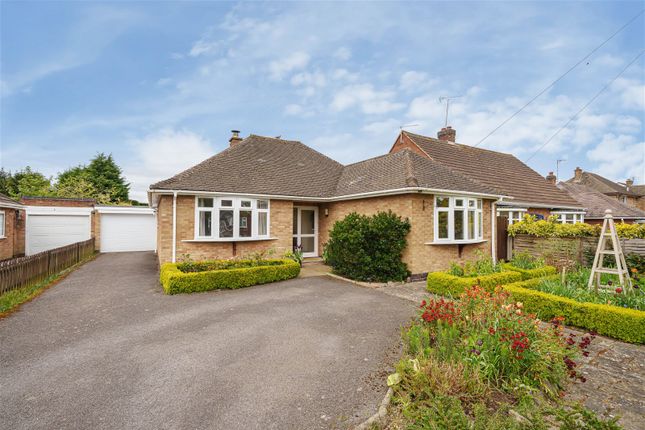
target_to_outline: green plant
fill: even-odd
[[[520,281],[522,278],[522,274],[516,271],[505,271],[502,272],[473,277],[463,277],[455,276],[445,272],[432,272],[428,274],[426,282],[427,284],[427,291],[444,296],[455,297],[459,296],[464,290],[475,285],[478,285],[491,292],[498,285],[506,284]]]
[[[517,272],[521,274],[523,280],[542,277],[552,275],[557,273],[557,269],[552,266],[544,266],[531,269],[525,269],[517,267],[513,264],[506,263],[502,263],[502,268],[507,271],[512,271]]]
[[[291,259],[297,263],[301,266],[302,266],[303,258],[303,254],[302,247],[297,245],[294,249],[285,253],[285,258]]]
[[[544,260],[533,256],[527,252],[519,252],[514,254],[509,263],[515,268],[528,270],[540,268],[544,266]]]
[[[371,282],[382,282],[394,280],[402,280],[409,276],[407,266],[402,260],[402,254],[407,244],[406,238],[410,230],[411,226],[407,219],[403,219],[391,212],[380,212],[372,216],[367,216],[354,213],[349,214],[342,220],[336,222],[330,232],[330,238],[325,249],[327,253],[327,262],[333,268],[334,272],[352,279]]]
[[[501,266],[495,263],[489,255],[484,254],[480,249],[475,252],[476,257],[474,260],[465,262],[461,265],[452,261],[448,273],[449,273],[455,276],[466,277],[474,277],[482,275],[488,275],[501,272]]]
[[[522,221],[514,223],[508,227],[508,235],[513,236],[520,234],[526,234],[539,237],[579,237],[598,236],[602,226],[583,223],[571,224],[565,224],[559,223],[553,216],[546,220],[537,220],[533,217],[525,217]],[[615,223],[616,229],[619,236],[627,239],[638,238],[645,239],[645,224],[637,224]]]
[[[292,260],[284,259],[282,260],[266,260],[262,261],[250,260],[227,260],[191,263],[167,263],[162,265],[160,273],[160,281],[166,293],[170,294],[200,292],[217,289],[235,289],[260,284],[289,279],[297,277],[300,271],[300,266]]]

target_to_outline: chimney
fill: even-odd
[[[236,145],[242,141],[243,140],[239,135],[240,131],[238,130],[231,130],[232,135],[230,139],[229,138],[230,147],[232,147]]]
[[[556,179],[557,179],[553,172],[549,172],[549,173],[546,177],[546,181],[551,184],[555,185],[556,183]]]
[[[583,172],[581,168],[580,167],[576,167],[576,168],[574,171],[574,181],[576,182],[580,182],[582,179],[582,174]]]
[[[628,191],[630,191],[632,186],[633,186],[634,182],[633,178],[628,178],[625,182],[626,187]]]
[[[440,140],[444,141],[455,142],[456,138],[456,130],[452,129],[451,125],[443,128],[437,133],[437,138]]]

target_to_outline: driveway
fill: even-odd
[[[158,284],[156,257],[151,253],[102,254],[11,316],[0,321],[0,429],[104,428],[117,429],[305,429],[349,427],[374,413],[385,392],[384,380],[399,352],[399,329],[415,313],[412,302],[324,277],[304,278],[238,290],[166,297]]]

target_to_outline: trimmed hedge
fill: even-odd
[[[160,273],[160,281],[166,294],[201,292],[217,289],[234,289],[289,279],[297,277],[300,271],[300,265],[292,260],[286,259],[282,260],[267,260],[270,265],[259,265],[254,261],[248,261],[250,267],[212,270],[197,272],[182,272],[176,263],[167,263],[162,265]]]
[[[522,280],[522,275],[516,271],[505,271],[497,273],[472,277],[458,277],[445,272],[433,272],[428,274],[427,279],[427,290],[436,294],[455,297],[460,295],[466,288],[474,285],[478,285],[489,291],[493,291],[497,285],[507,284],[517,282]]]
[[[511,264],[507,263],[503,263],[502,268],[507,271],[512,271],[519,272],[522,276],[521,280],[526,280],[530,279],[543,277],[553,275],[557,273],[557,269],[555,267],[546,265],[542,267],[533,269],[524,269],[516,267]]]
[[[628,342],[640,344],[645,343],[645,312],[616,306],[581,302],[532,289],[546,278],[535,278],[530,280],[503,285],[502,288],[509,293],[515,300],[523,303],[524,308],[527,312],[534,313],[542,320],[549,320],[558,316],[563,316],[567,325],[583,328],[604,335]],[[545,279],[558,278],[554,276]]]

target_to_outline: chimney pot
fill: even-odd
[[[456,130],[455,130],[450,126],[446,126],[448,127],[444,127],[437,133],[437,137],[439,140],[446,141],[455,142],[456,140]]]
[[[232,135],[230,139],[229,138],[230,147],[232,147],[241,142],[243,139],[239,136],[240,132],[239,130],[231,130]]]
[[[634,182],[633,178],[628,178],[625,183],[628,191],[630,190],[634,183]]]
[[[555,185],[557,179],[553,172],[551,170],[546,177],[546,181],[551,184]]]
[[[581,181],[583,172],[581,168],[580,167],[576,167],[576,168],[574,171],[574,181],[579,182]]]

